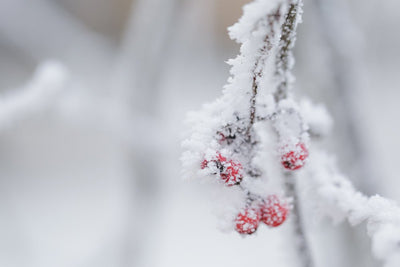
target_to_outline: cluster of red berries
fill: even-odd
[[[275,195],[271,195],[266,198],[261,200],[258,199],[254,201],[239,213],[235,220],[235,229],[238,233],[250,235],[256,231],[261,221],[269,227],[277,227],[284,223],[289,213],[289,206],[286,200],[282,199]],[[201,165],[201,169],[209,168],[216,170],[214,174],[219,176],[220,180],[227,186],[239,185],[243,178],[243,167],[241,163],[231,159],[228,159],[217,152],[215,158],[208,160],[204,159]],[[292,171],[297,170],[304,166],[309,153],[304,143],[300,142],[292,149],[283,149],[284,151],[281,156],[281,163],[284,168]],[[235,137],[236,136],[230,133],[228,137],[221,133],[219,133],[219,141],[230,144]]]
[[[210,167],[210,164],[214,164],[218,171],[221,179],[227,186],[231,186],[235,185],[240,184],[243,178],[242,171],[243,173],[243,168],[241,164],[240,163],[230,159],[230,160],[218,153],[215,159],[208,161],[209,160],[204,160],[201,165],[201,169],[205,169],[206,167]]]
[[[243,167],[240,162],[235,161],[231,159],[228,159],[219,153],[217,153],[216,157],[209,161],[204,159],[201,165],[201,169],[209,168],[212,163],[216,168],[218,173],[221,180],[225,185],[230,186],[240,184],[243,178]],[[295,148],[295,149],[283,154],[281,157],[281,162],[284,168],[291,170],[295,170],[299,169],[303,167],[309,154],[307,149],[304,143],[298,143]]]
[[[289,211],[289,207],[286,201],[279,198],[275,195],[272,195],[268,197],[255,207],[251,206],[246,208],[241,212],[237,216],[235,220],[235,229],[238,233],[243,234],[253,234],[257,229],[261,221],[268,226],[273,227],[277,227],[284,223],[287,217]]]

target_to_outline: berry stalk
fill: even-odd
[[[295,42],[297,25],[301,15],[302,0],[289,1],[291,2],[283,25],[282,26],[282,33],[279,52],[278,51],[276,62],[276,73],[278,84],[274,97],[279,107],[280,102],[288,99],[292,85],[292,73],[291,73],[294,63],[292,52]],[[309,246],[304,229],[304,224],[301,215],[299,195],[296,183],[296,176],[292,171],[297,169],[302,166],[303,155],[309,155],[303,143],[295,145],[304,150],[304,154],[293,158],[293,152],[285,154],[282,159],[285,168],[289,170],[284,172],[284,180],[286,195],[293,199],[293,208],[291,214],[293,219],[297,248],[303,267],[312,267],[314,266]],[[297,113],[297,114],[302,125],[302,117]],[[294,164],[300,160],[300,165]],[[277,134],[280,135],[280,134],[277,128]]]
[[[291,211],[291,215],[294,226],[295,238],[296,238],[297,250],[301,259],[302,265],[304,267],[313,267],[314,265],[311,253],[306,235],[304,228],[304,224],[301,215],[300,202],[297,189],[296,178],[291,171],[284,174],[285,180],[285,190],[287,195],[292,197],[293,203],[294,203]]]

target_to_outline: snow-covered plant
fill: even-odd
[[[276,227],[284,223],[287,217],[291,217],[298,242],[298,250],[302,256],[302,266],[313,266],[301,215],[298,183],[299,179],[308,184],[314,192],[310,197],[317,198],[313,203],[320,206],[317,210],[326,215],[332,215],[335,220],[346,218],[354,225],[366,220],[368,224],[368,232],[372,238],[374,255],[378,258],[386,261],[387,266],[399,266],[400,259],[399,210],[397,205],[380,197],[369,198],[356,191],[348,180],[338,172],[330,157],[316,149],[310,149],[310,137],[326,135],[332,124],[329,116],[323,107],[313,105],[308,99],[298,103],[292,92],[295,80],[292,74],[294,59],[292,52],[296,38],[296,29],[302,15],[302,0],[256,0],[244,7],[244,15],[235,25],[229,28],[230,37],[241,44],[240,55],[228,62],[231,66],[230,77],[221,97],[214,102],[206,105],[201,111],[189,114],[189,121],[192,127],[190,137],[183,142],[185,151],[182,157],[185,177],[194,177],[215,183],[221,190],[225,199],[223,217],[227,229],[233,229],[244,235],[255,233],[261,222],[270,227]]]

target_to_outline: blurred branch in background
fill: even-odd
[[[362,63],[362,59],[364,48],[363,39],[352,18],[348,5],[345,1],[337,0],[313,0],[314,10],[319,22],[318,26],[319,32],[323,39],[325,45],[328,49],[328,63],[326,66],[333,82],[332,87],[336,95],[334,112],[340,117],[336,122],[339,126],[338,128],[344,131],[345,137],[343,141],[346,145],[341,146],[341,154],[346,158],[341,163],[346,165],[345,168],[349,170],[354,182],[361,191],[369,195],[377,192],[377,182],[371,177],[375,176],[373,167],[367,148],[366,140],[363,131],[362,116],[363,108],[357,100],[357,96],[362,93],[363,82],[361,77],[365,71]]]
[[[109,70],[110,65],[113,53],[109,42],[103,37],[91,31],[78,21],[72,17],[64,10],[51,1],[43,0],[33,0],[27,2],[23,0],[4,0],[0,2],[0,31],[5,39],[26,53],[27,56],[32,58],[37,62],[50,58],[54,58],[63,62],[75,77],[91,84],[95,87],[102,84],[99,78],[103,77]]]
[[[114,64],[115,67],[111,78],[113,94],[120,98],[119,101],[128,101],[128,105],[137,111],[152,114],[156,113],[156,105],[159,87],[159,81],[162,70],[165,70],[165,64],[169,49],[173,43],[175,30],[179,16],[179,12],[184,0],[138,0],[133,3],[131,10],[131,15],[126,26],[121,45]]]
[[[55,100],[66,87],[69,80],[69,76],[68,72],[63,65],[57,62],[48,61],[39,65],[31,80],[22,88],[16,91],[9,92],[0,98],[0,129],[7,127],[14,122],[24,117],[31,116],[33,112],[44,109],[46,106],[54,104]]]
[[[147,124],[135,124],[142,128],[135,132],[134,138],[141,138],[138,134],[145,136],[152,135],[156,143],[167,142],[166,131],[159,122],[160,118],[160,111],[157,104],[160,100],[160,77],[168,68],[166,64],[170,48],[174,41],[174,34],[180,14],[180,10],[184,0],[137,0],[132,4],[131,13],[114,66],[111,78],[112,100],[126,108],[126,112],[138,118],[144,116],[147,120]],[[126,231],[126,242],[124,246],[126,253],[126,266],[142,266],[145,261],[151,261],[150,257],[145,259],[146,251],[151,251],[151,233],[142,230],[152,228],[159,209],[160,188],[160,180],[164,176],[159,172],[162,153],[146,148],[132,150],[129,155],[134,175],[131,186],[132,194],[132,205]],[[151,144],[152,140],[148,140],[145,144]],[[145,127],[150,124],[154,124],[154,127]]]

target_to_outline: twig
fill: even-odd
[[[271,40],[275,37],[274,27],[274,23],[278,22],[281,15],[280,12],[281,7],[279,6],[276,11],[276,12],[267,16],[268,26],[270,31],[266,35],[264,39],[264,44],[260,51],[260,55],[255,64],[254,68],[252,72],[253,73],[252,82],[252,96],[250,100],[250,120],[249,125],[247,129],[247,136],[251,139],[250,133],[251,129],[255,122],[256,118],[256,100],[258,92],[259,80],[262,76],[264,70],[264,66],[266,57],[270,54],[270,52],[273,47]]]
[[[280,79],[275,96],[276,103],[283,99],[287,98],[290,87],[290,79],[291,71],[292,67],[289,61],[292,51],[294,44],[296,34],[297,18],[299,10],[300,0],[295,3],[291,3],[286,17],[285,22],[282,26],[281,47],[279,51],[277,56],[276,67],[276,76],[280,78]]]
[[[290,61],[292,50],[294,46],[296,33],[297,22],[302,1],[298,0],[290,4],[284,23],[282,26],[282,34],[280,44],[280,48],[277,54],[276,65],[276,75],[278,79],[278,85],[274,96],[277,103],[288,98],[291,84],[291,70],[293,66]],[[303,267],[310,267],[314,266],[309,246],[307,240],[300,211],[299,203],[298,191],[297,191],[295,178],[293,174],[289,172],[285,172],[284,175],[286,191],[286,194],[293,199],[294,206],[292,212],[295,233],[297,239],[297,248],[300,255]]]
[[[294,230],[296,238],[297,249],[302,261],[302,267],[312,267],[314,266],[310,250],[304,229],[304,225],[302,220],[300,206],[299,204],[300,202],[297,189],[296,178],[291,172],[287,172],[284,174],[285,180],[285,184],[286,194],[292,198],[293,202],[293,207],[291,211],[291,216],[293,219],[294,226]]]

